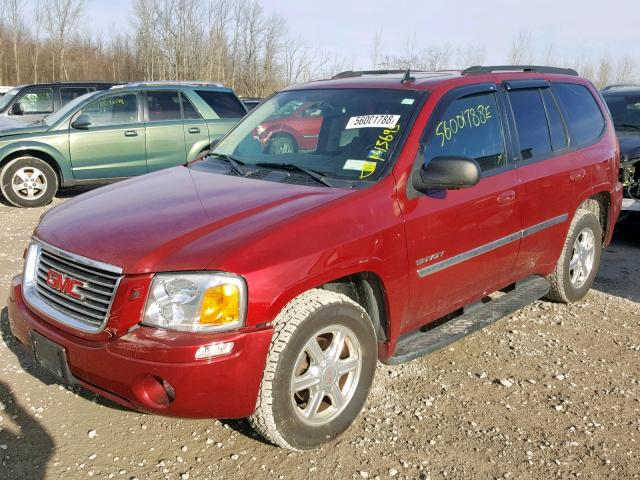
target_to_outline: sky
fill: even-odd
[[[396,0],[392,1],[364,0],[262,0],[266,13],[277,12],[287,20],[289,36],[314,49],[338,53],[359,68],[370,68],[373,37],[376,31],[382,31],[382,50],[385,55],[405,56],[408,37],[414,37],[416,48],[421,49],[430,45],[448,43],[453,46],[484,45],[485,64],[501,64],[507,61],[512,41],[521,31],[529,32],[541,59],[551,45],[556,59],[590,59],[596,62],[604,53],[615,59],[630,55],[640,60],[640,0],[608,0],[604,2],[592,0],[487,0]],[[117,28],[128,28],[131,0],[87,0],[85,24],[102,29],[106,32],[112,24]]]

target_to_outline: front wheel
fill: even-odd
[[[597,217],[593,212],[585,210],[578,210],[571,225],[560,257],[555,270],[548,278],[550,285],[550,291],[546,298],[559,302],[566,303],[578,301],[586,295],[593,283],[600,263],[602,244],[602,227]]]
[[[58,180],[55,172],[50,165],[38,158],[30,156],[14,158],[6,164],[0,171],[0,190],[5,199],[13,205],[20,207],[38,207],[43,206],[51,202],[58,188]]]
[[[290,302],[275,320],[274,332],[261,386],[256,410],[249,420],[254,429],[270,441],[282,447],[297,450],[311,450],[334,439],[351,425],[363,407],[374,377],[377,358],[376,338],[370,318],[362,307],[344,295],[322,290],[310,290]]]
[[[295,139],[288,134],[275,134],[272,139],[269,143],[267,149],[267,153],[277,155],[281,155],[298,152],[298,147]]]

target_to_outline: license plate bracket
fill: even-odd
[[[67,384],[74,384],[75,380],[69,369],[66,356],[66,351],[63,347],[34,331],[31,331],[31,337],[34,359],[37,364],[41,366],[52,374],[57,378]]]

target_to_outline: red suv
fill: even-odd
[[[596,89],[570,69],[511,67],[473,67],[462,72],[346,72],[333,79],[288,88],[263,101],[202,160],[102,188],[68,201],[44,215],[26,252],[24,272],[12,281],[9,321],[15,337],[33,352],[37,362],[64,381],[76,383],[128,407],[171,416],[233,418],[248,417],[255,429],[277,445],[294,449],[314,449],[347,429],[362,408],[373,380],[377,361],[395,365],[439,349],[542,297],[561,302],[577,301],[587,293],[596,275],[602,247],[608,244],[621,207],[622,187],[618,181],[619,149],[608,111]],[[286,123],[279,111],[314,105],[318,139],[306,149],[275,151],[255,137],[256,128],[273,120]]]

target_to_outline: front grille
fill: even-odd
[[[102,328],[107,319],[120,276],[116,273],[99,267],[99,262],[94,262],[62,252],[48,246],[40,245],[35,276],[35,292],[40,299],[62,315],[58,319],[69,317],[86,326],[88,330],[98,331]],[[73,292],[81,298],[76,298],[49,285],[48,278],[50,270],[62,274],[64,279],[72,279],[82,283],[75,285]],[[73,324],[77,322],[67,322]]]

